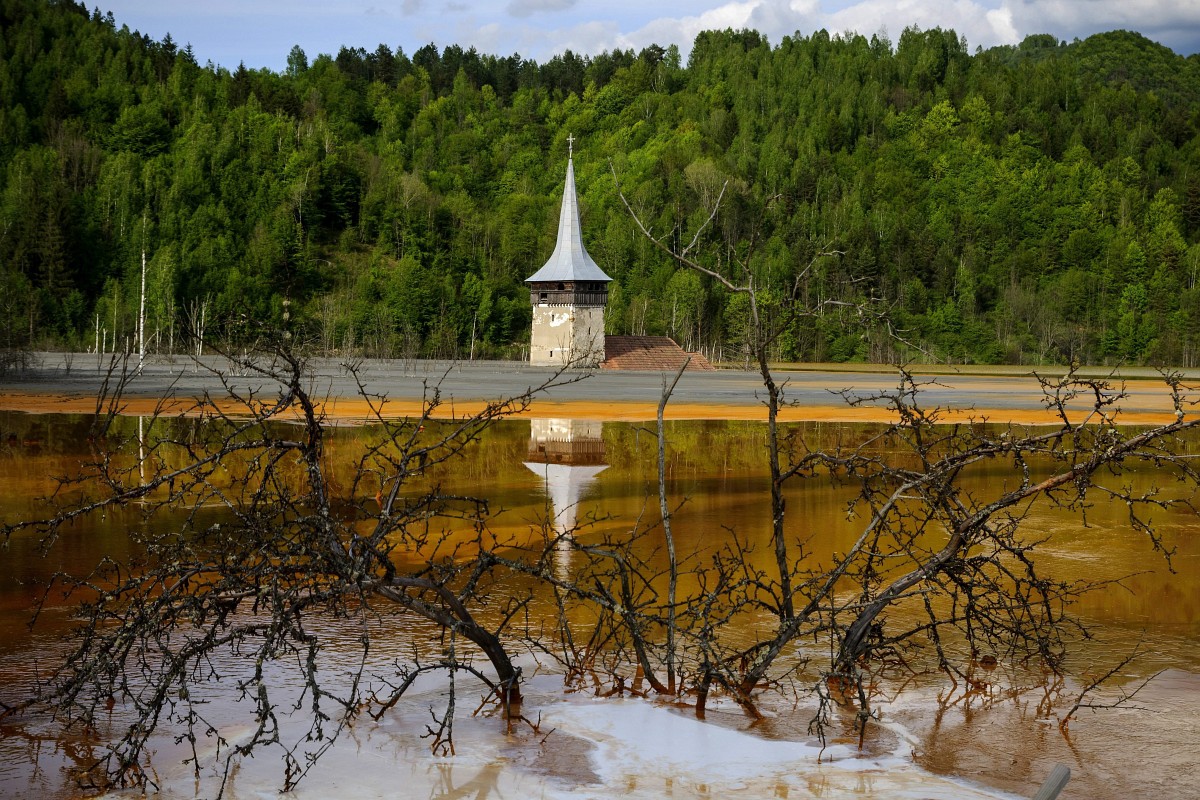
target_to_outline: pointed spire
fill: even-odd
[[[545,265],[532,276],[525,282],[592,281],[612,281],[598,266],[586,251],[583,244],[573,168],[573,136],[569,135],[567,140],[569,149],[569,156],[563,195],[560,211],[558,234],[555,248]]]

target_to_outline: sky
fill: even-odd
[[[117,0],[84,0],[114,14],[118,22],[160,41],[168,32],[180,46],[190,43],[198,62],[283,71],[290,48],[298,44],[311,60],[321,53],[335,54],[343,46],[374,50],[381,43],[409,54],[431,41],[440,49],[452,43],[505,57],[514,53],[542,62],[570,48],[578,54],[593,54],[617,48],[638,50],[650,44],[678,44],[685,58],[697,33],[708,29],[753,28],[775,45],[786,35],[806,35],[823,28],[832,33],[886,33],[893,43],[907,26],[952,29],[966,37],[969,48],[1019,43],[1028,34],[1049,33],[1067,41],[1114,29],[1134,30],[1185,55],[1200,52],[1200,0],[724,0],[494,0]]]

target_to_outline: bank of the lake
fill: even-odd
[[[516,397],[542,385],[523,412],[527,416],[624,421],[653,420],[668,375],[646,371],[585,370],[561,372],[520,362],[340,359],[316,358],[308,362],[310,391],[329,418],[351,422],[371,419],[377,412],[390,418],[420,415],[438,397],[432,416],[443,418],[475,414],[490,402]],[[982,420],[1023,424],[1053,423],[1037,376],[1056,377],[1065,373],[1065,367],[992,367],[933,365],[908,368],[921,383],[921,401],[925,407],[942,409],[944,422]],[[897,390],[900,370],[886,365],[787,364],[776,367],[775,378],[785,389],[781,419],[792,421],[885,422],[893,419],[887,401],[869,399]],[[226,399],[230,389],[271,398],[278,387],[261,374],[242,369],[225,357],[209,355],[199,359],[183,356],[151,356],[123,389],[122,406],[128,414],[149,415],[159,408],[166,414],[186,413],[199,397],[211,397],[235,414],[238,405]],[[110,355],[38,353],[30,370],[0,378],[0,410],[46,413],[89,413],[96,409],[96,398],[115,368]],[[668,419],[765,420],[763,379],[756,371],[726,369],[713,372],[685,372],[665,412]],[[1147,368],[1084,368],[1079,374],[1124,386],[1120,420],[1129,424],[1154,424],[1171,420],[1175,414],[1166,385],[1157,371]],[[1200,371],[1192,370],[1183,377],[1200,384]],[[1088,408],[1085,396],[1072,407],[1083,413]],[[135,356],[125,365],[131,370],[136,364]]]

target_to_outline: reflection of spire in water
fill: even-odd
[[[604,462],[604,447],[601,422],[557,419],[531,420],[531,434],[526,467],[543,478],[553,513],[553,527],[559,533],[569,532],[575,526],[579,501],[595,481],[596,476],[608,467]]]
[[[589,488],[598,474],[607,468],[603,465],[597,466],[581,466],[527,462],[525,466],[544,479],[547,493],[554,511],[553,526],[557,532],[562,533],[569,531],[575,526],[577,505],[584,492]]]

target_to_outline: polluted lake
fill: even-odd
[[[0,577],[0,702],[17,707],[23,698],[75,677],[75,706],[36,706],[0,718],[0,796],[139,796],[140,791],[96,780],[108,744],[151,720],[133,765],[158,796],[1028,798],[1059,762],[1072,769],[1065,798],[1200,797],[1191,787],[1191,742],[1200,736],[1200,531],[1194,513],[1164,504],[1153,516],[1155,543],[1131,529],[1129,508],[1090,493],[1086,508],[1034,499],[998,523],[1028,544],[1021,559],[1052,585],[1072,588],[1045,595],[1071,614],[1049,662],[1006,647],[998,633],[955,634],[966,617],[999,625],[1000,609],[965,612],[963,596],[908,590],[872,623],[879,658],[851,685],[832,673],[835,637],[844,636],[865,597],[859,570],[829,577],[870,527],[861,480],[843,458],[857,453],[863,462],[915,470],[912,447],[878,424],[787,423],[781,437],[800,461],[805,453],[841,454],[837,465],[807,464],[786,483],[784,527],[796,610],[780,611],[765,424],[749,421],[671,421],[666,424],[659,486],[659,441],[653,424],[578,419],[506,419],[461,435],[455,421],[327,426],[312,462],[301,447],[267,465],[277,443],[300,442],[305,428],[278,422],[229,433],[238,422],[116,417],[100,447],[89,416],[0,413],[7,444],[0,444],[0,523],[36,518],[101,498],[119,475],[126,500],[53,530],[53,542],[33,528],[11,532]],[[1036,481],[1056,465],[981,459],[956,475],[965,502],[981,502],[1019,481],[1023,469]],[[829,581],[821,620],[771,652],[772,668],[752,687],[737,685],[818,584]],[[1175,496],[1185,490],[1134,464],[1113,474],[1125,495]],[[909,511],[911,552],[937,552],[938,520]],[[870,592],[913,568],[895,553],[871,565]],[[188,469],[216,442],[228,449],[199,479]],[[497,695],[495,663],[508,663],[521,689]],[[139,629],[125,641],[108,635],[154,614],[160,632]],[[86,681],[62,661],[84,654],[95,666]],[[338,559],[375,566],[343,574]],[[337,556],[317,553],[320,530]],[[85,481],[61,484],[56,477],[84,473]],[[493,632],[505,658],[489,653]]]

